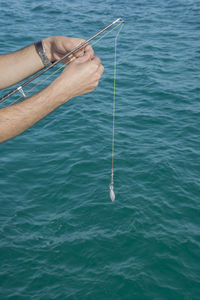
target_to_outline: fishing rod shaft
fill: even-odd
[[[20,91],[23,93],[23,88],[30,83],[43,74],[58,64],[71,55],[75,53],[90,42],[92,40],[101,34],[112,26],[119,21],[123,23],[124,22],[120,17],[113,22],[98,32],[87,40],[76,47],[71,51],[67,53],[62,57],[58,60],[53,63],[49,66],[43,69],[35,74],[26,81],[21,85],[9,92],[2,97],[0,99],[0,103],[1,103],[17,92]]]

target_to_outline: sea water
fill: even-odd
[[[145,0],[101,1],[85,0],[70,1],[58,0],[52,1],[0,0],[0,53],[4,54],[21,48],[45,37],[55,35],[88,38],[120,16],[126,21],[118,40],[117,63],[115,138],[115,171],[114,176],[116,200],[113,204],[109,197],[109,188],[111,167],[114,48],[115,31],[94,46],[95,54],[100,57],[105,70],[98,87],[94,92],[71,100],[21,135],[0,145],[0,299],[29,299],[124,300],[128,299],[145,300],[196,300],[200,298],[200,103],[200,2],[196,0]]]

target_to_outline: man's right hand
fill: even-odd
[[[91,92],[96,88],[98,84],[104,69],[99,58],[97,57],[92,57],[88,51],[85,51],[84,55],[74,60],[50,86],[56,88],[59,98],[62,102],[61,104],[74,97]]]

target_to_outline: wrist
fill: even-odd
[[[54,80],[47,88],[49,90],[51,97],[58,107],[59,106],[63,104],[72,98],[72,96],[70,93],[70,89],[66,81],[63,81],[63,79],[59,77]]]
[[[50,62],[54,62],[53,56],[52,53],[52,40],[50,36],[49,38],[47,38],[43,39],[43,46],[48,59]]]
[[[41,41],[38,41],[34,44],[35,48],[35,49],[41,60],[45,68],[46,67],[47,67],[51,65],[52,64],[51,61],[47,55],[43,40],[39,40]]]

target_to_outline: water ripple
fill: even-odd
[[[197,0],[183,1],[117,1],[108,0],[98,3],[92,0],[70,2],[59,0],[50,3],[45,0],[32,2],[9,0],[0,2],[0,20],[2,27],[0,42],[1,53],[16,50],[41,38],[51,35],[67,35],[88,38],[116,17],[123,17],[126,22],[118,42],[117,58],[115,159],[114,182],[117,202],[111,203],[109,196],[109,187],[111,167],[113,85],[114,32],[95,46],[95,53],[100,57],[106,69],[97,89],[92,93],[73,99],[20,136],[1,145],[0,168],[0,253],[1,259],[0,276],[1,286],[0,299],[143,299],[199,299],[200,288],[199,249],[199,197],[200,193],[199,166],[200,133],[199,102],[199,31],[200,4]]]

